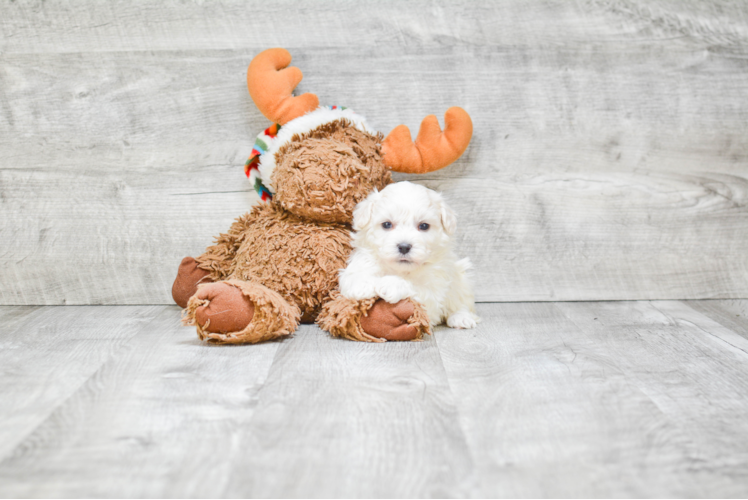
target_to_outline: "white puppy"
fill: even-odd
[[[445,203],[439,194],[422,186],[408,182],[400,182],[389,185],[380,192],[374,192],[355,207],[353,223],[353,251],[346,267],[340,274],[340,289],[343,296],[357,300],[379,297],[390,303],[396,303],[405,298],[411,298],[423,305],[433,326],[446,320],[447,325],[454,328],[473,328],[480,319],[475,313],[474,297],[465,273],[471,266],[469,258],[458,260],[451,247],[451,236],[457,227],[454,213]]]

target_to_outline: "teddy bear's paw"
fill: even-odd
[[[254,304],[236,287],[223,282],[217,282],[200,286],[195,296],[202,304],[195,311],[195,320],[197,324],[203,331],[211,333],[219,333],[238,332],[244,330],[252,320],[254,315]]]
[[[463,329],[471,329],[476,327],[478,322],[480,322],[480,318],[476,315],[469,311],[463,311],[459,311],[451,315],[447,320],[447,325],[452,328]]]
[[[183,308],[186,308],[189,300],[196,292],[199,284],[212,282],[209,272],[199,268],[196,260],[191,257],[185,257],[181,262],[179,267],[177,276],[172,287],[172,295],[176,304]]]
[[[371,336],[388,340],[406,341],[415,339],[419,337],[419,330],[414,326],[409,324],[408,321],[414,313],[415,309],[413,303],[408,300],[403,300],[395,304],[391,304],[384,300],[380,299],[375,302],[369,311],[367,316],[362,317],[360,321],[361,326],[366,333]]]

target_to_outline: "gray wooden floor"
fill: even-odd
[[[408,496],[603,496],[747,496],[748,487],[748,300],[689,301],[662,301],[479,304],[484,321],[474,332],[440,328],[424,342],[372,345],[332,339],[315,327],[303,327],[291,340],[254,346],[215,346],[199,343],[192,329],[179,326],[176,306],[8,306],[0,308],[0,496],[194,497],[207,496]]]

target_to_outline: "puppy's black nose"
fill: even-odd
[[[408,253],[412,247],[412,245],[408,243],[398,243],[397,247],[400,253],[404,255]]]

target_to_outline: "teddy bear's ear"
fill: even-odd
[[[303,77],[302,71],[295,67],[288,67],[292,59],[290,53],[282,48],[274,48],[263,51],[252,60],[247,71],[247,85],[251,97],[262,114],[274,123],[284,124],[315,109],[319,106],[319,101],[316,95],[309,93],[294,97],[292,93]]]
[[[375,190],[365,199],[358,203],[353,213],[353,222],[352,226],[355,232],[362,230],[368,226],[372,220],[376,203],[378,202],[382,195],[379,191]]]
[[[458,107],[451,107],[445,114],[445,129],[443,133],[434,115],[429,115],[423,121],[414,144],[412,140],[410,132],[407,126],[401,125],[392,130],[383,143],[382,150],[384,154],[383,161],[391,170],[406,173],[427,173],[443,168],[458,159],[466,149],[472,136],[472,120],[466,111]]]

